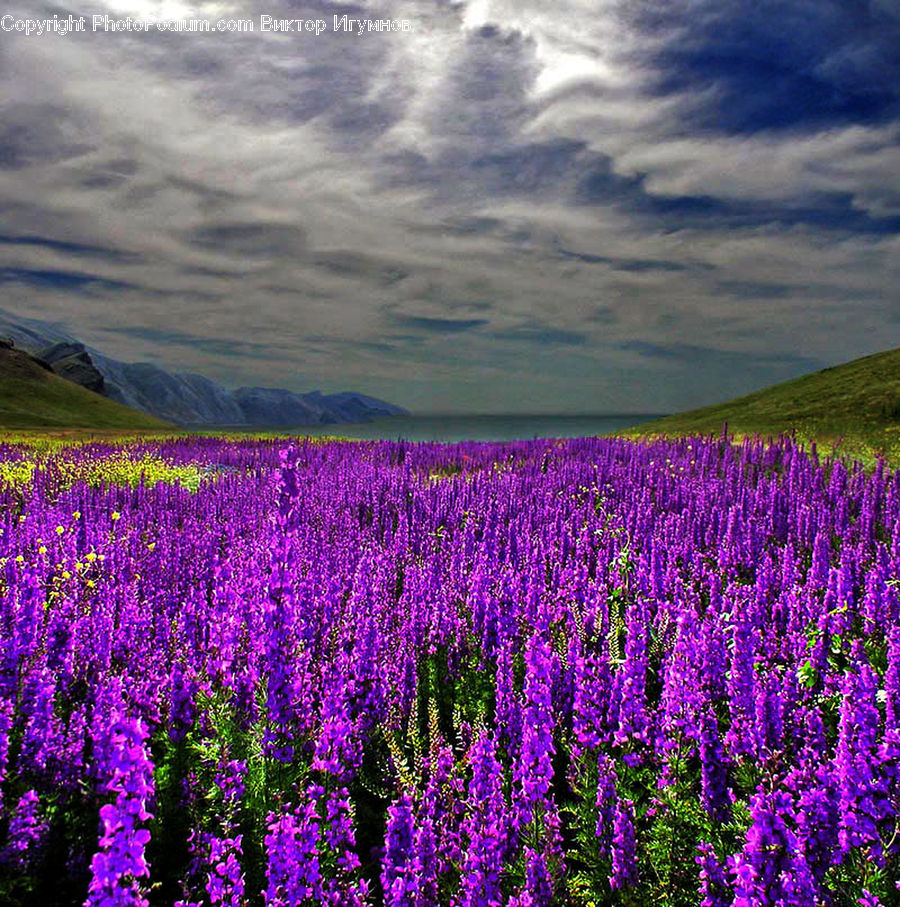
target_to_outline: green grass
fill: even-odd
[[[0,374],[0,426],[9,429],[54,429],[71,427],[105,429],[159,429],[168,427],[168,423],[118,403],[50,373],[43,373],[35,376],[17,377]]]
[[[892,465],[900,465],[900,349],[872,355],[779,384],[733,400],[669,416],[637,426],[625,433],[633,437],[675,436],[720,433],[725,423],[729,432],[739,437],[749,435],[771,436],[793,431],[803,441],[816,441],[819,446],[868,463],[882,456]]]

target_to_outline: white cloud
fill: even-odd
[[[897,283],[897,239],[795,227],[659,222],[636,202],[688,195],[796,208],[817,195],[843,193],[873,219],[900,214],[898,127],[856,125],[807,135],[699,136],[689,128],[697,108],[715,101],[714,92],[651,95],[646,48],[671,36],[637,34],[620,3],[481,2],[368,6],[373,15],[407,16],[416,23],[413,33],[287,40],[266,36],[72,36],[41,41],[6,38],[0,104],[16,114],[15,166],[0,167],[0,196],[11,232],[111,250],[92,256],[58,246],[0,243],[0,271],[82,271],[130,288],[95,286],[75,294],[22,278],[4,283],[5,304],[100,336],[112,356],[157,358],[168,367],[202,370],[235,382],[373,389],[404,404],[406,393],[444,408],[474,375],[508,376],[495,398],[516,405],[539,360],[549,395],[581,394],[648,364],[622,347],[629,342],[698,344],[729,353],[797,354],[827,362],[866,352],[883,332],[886,291]],[[275,351],[260,363],[100,333],[99,326],[170,328],[174,323],[219,341],[250,337]],[[255,15],[256,7],[135,2],[109,8],[125,14]],[[580,204],[577,185],[608,160],[611,197]],[[453,320],[488,323],[454,332]],[[648,395],[629,405],[655,408]]]

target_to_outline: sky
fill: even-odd
[[[88,6],[11,2],[0,18],[0,306],[57,323],[111,357],[201,373],[227,384],[365,392],[423,413],[534,413],[667,412],[713,402],[900,343],[900,2],[883,0],[422,0],[358,4],[125,0]],[[160,32],[156,22],[249,19],[253,32]],[[25,34],[17,21],[87,15],[84,33]],[[262,31],[262,16],[327,22],[322,33]],[[147,31],[93,31],[94,14],[149,23]],[[333,17],[396,22],[400,30],[348,32]]]

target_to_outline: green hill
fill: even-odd
[[[730,432],[740,435],[756,434],[769,435],[795,431],[803,438],[826,442],[842,442],[845,450],[852,453],[883,453],[896,461],[900,452],[900,349],[872,355],[779,384],[733,400],[665,417],[636,427],[628,434],[642,436],[702,434],[718,433],[726,423]]]
[[[12,429],[59,428],[159,429],[171,427],[169,424],[111,400],[56,375],[42,363],[22,350],[11,348],[5,344],[0,344],[0,427]]]

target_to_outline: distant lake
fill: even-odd
[[[505,441],[552,437],[559,438],[595,436],[630,427],[657,418],[659,414],[601,414],[597,415],[491,415],[409,416],[380,418],[367,423],[359,423],[306,427],[301,430],[304,434],[327,434],[363,440],[404,440],[416,442],[456,442],[465,440],[486,441]]]

